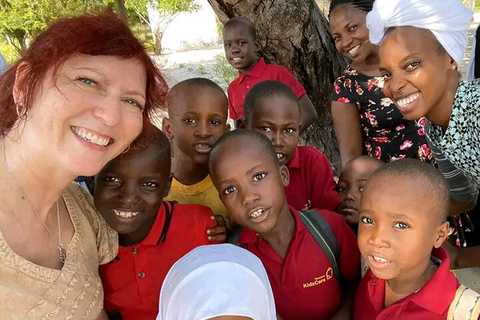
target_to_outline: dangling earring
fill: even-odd
[[[16,103],[18,102],[14,101],[16,113],[18,118],[19,118],[23,117],[26,113],[26,108],[20,103]]]
[[[131,146],[129,144],[126,149],[122,152],[123,154],[127,153],[130,149]]]

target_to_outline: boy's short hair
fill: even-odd
[[[177,101],[177,99],[180,99],[186,95],[190,95],[193,93],[187,91],[193,88],[210,88],[219,92],[224,97],[225,101],[225,109],[228,113],[228,100],[226,95],[223,89],[216,83],[209,79],[200,77],[192,78],[180,82],[173,86],[168,93],[167,97],[167,101],[168,111],[170,114],[171,109]]]
[[[212,149],[209,156],[209,170],[212,174],[214,171],[213,169],[217,159],[218,150],[233,140],[238,139],[244,139],[248,141],[248,147],[258,147],[259,150],[261,150],[268,156],[272,159],[276,167],[280,166],[276,152],[271,142],[264,134],[248,129],[243,129],[241,130],[234,130],[224,134],[217,140]]]
[[[378,169],[371,175],[369,180],[382,175],[390,175],[407,177],[415,181],[431,195],[429,199],[434,199],[437,201],[438,211],[438,215],[442,222],[446,221],[446,218],[449,211],[450,204],[449,187],[442,173],[434,166],[425,162],[415,159],[403,159],[385,164]]]
[[[244,27],[246,28],[253,41],[257,40],[256,30],[254,25],[249,19],[242,17],[235,17],[230,19],[224,24],[223,33],[227,27],[238,27],[236,26]]]
[[[158,128],[151,124],[147,124],[153,128],[149,128],[150,134],[146,137],[139,136],[137,139],[143,140],[141,144],[135,144],[134,143],[135,147],[132,146],[128,151],[120,154],[118,158],[124,159],[128,159],[132,158],[141,153],[147,150],[157,152],[159,156],[163,156],[158,160],[165,160],[167,155],[169,160],[171,156],[171,145],[169,140],[165,133]]]
[[[296,102],[298,108],[299,116],[301,111],[299,103],[297,98],[295,94],[289,86],[282,82],[273,80],[266,80],[259,83],[253,86],[251,90],[246,95],[244,103],[244,117],[246,124],[251,123],[253,114],[255,110],[258,106],[261,99],[274,95],[283,97]]]

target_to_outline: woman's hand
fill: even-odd
[[[220,215],[212,215],[210,219],[218,221],[217,222],[217,226],[212,228],[207,229],[208,240],[211,242],[215,242],[216,243],[221,242],[225,242],[227,238],[228,233],[227,232],[226,223],[224,217]]]

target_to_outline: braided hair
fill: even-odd
[[[373,6],[374,0],[332,0],[330,5],[329,12],[329,18],[332,13],[338,6],[345,5],[350,5],[354,7],[364,11],[369,12],[372,10]]]

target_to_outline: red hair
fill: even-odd
[[[112,12],[96,15],[89,15],[58,20],[36,38],[18,61],[4,75],[0,76],[0,136],[6,135],[18,119],[13,94],[17,70],[21,67],[23,76],[17,79],[17,87],[23,94],[23,100],[19,101],[28,111],[31,107],[36,90],[44,79],[46,75],[51,69],[55,78],[59,68],[69,59],[78,54],[115,56],[127,59],[137,59],[145,68],[147,80],[146,89],[146,101],[144,113],[144,126],[147,131],[150,126],[146,126],[156,109],[165,109],[165,99],[168,89],[166,82],[158,69],[145,51],[142,45],[127,26]]]

